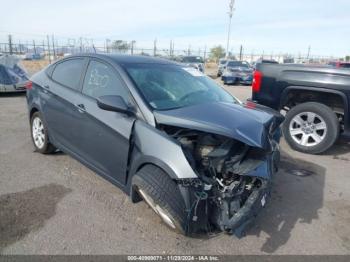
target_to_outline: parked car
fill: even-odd
[[[204,65],[204,61],[202,57],[198,56],[183,56],[181,60],[182,63],[186,65],[194,68],[203,73],[204,73],[205,70]]]
[[[196,232],[210,231],[241,232],[265,205],[268,200],[273,176],[278,164],[279,154],[278,145],[280,124],[284,117],[272,109],[251,103],[243,104],[224,90],[213,80],[194,69],[166,60],[141,56],[90,54],[70,56],[54,63],[33,76],[27,91],[31,135],[36,151],[45,154],[54,152],[59,149],[73,157],[129,194],[133,202],[144,200],[162,219],[167,226],[181,233],[190,235]]]
[[[222,78],[221,78],[224,84],[236,84],[238,83],[247,85],[251,85],[252,81],[252,78],[253,70],[250,66],[248,62],[242,61],[228,61],[226,65],[225,71],[223,73]]]
[[[253,64],[253,68],[254,70],[256,69],[258,65],[263,64],[279,64],[276,60],[270,59],[259,59]]]
[[[28,80],[27,74],[23,68],[19,64],[20,59],[14,55],[1,55],[0,58],[0,92],[25,92],[25,86]]]
[[[286,110],[286,119],[283,125],[283,132],[286,140],[291,147],[300,152],[315,154],[322,153],[331,147],[335,142],[340,134],[346,137],[350,137],[350,71],[347,69],[336,69],[323,66],[287,65],[260,64],[254,74],[254,78],[252,86],[252,100],[278,110]]]
[[[329,62],[328,65],[332,67],[339,68],[350,68],[350,62],[343,62],[339,61],[335,61],[333,62]]]
[[[224,71],[226,67],[226,65],[229,60],[227,59],[221,58],[220,60],[219,58],[218,69],[217,75],[218,77],[222,76],[222,74]]]

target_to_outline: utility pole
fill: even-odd
[[[80,53],[82,53],[82,37],[79,38],[80,44]]]
[[[243,56],[243,47],[244,46],[240,45],[240,52],[239,56],[240,62],[242,60]]]
[[[54,35],[52,35],[52,39],[53,53],[54,61],[56,58],[56,53],[55,46]]]
[[[36,48],[35,40],[33,40],[33,46],[34,54],[36,54],[37,53]]]
[[[309,60],[311,50],[311,46],[309,44],[307,56],[307,60]]]
[[[157,39],[155,38],[154,42],[154,46],[153,55],[156,56],[157,50],[157,45],[156,47],[157,43]]]
[[[51,64],[51,60],[50,47],[49,35],[47,35],[48,50],[49,63]]]
[[[231,22],[233,14],[234,8],[235,0],[231,0],[229,6],[229,11],[228,13],[229,17],[228,34],[227,40],[226,53],[226,58],[228,58],[229,50],[230,35],[231,27]]]
[[[133,40],[131,42],[131,55],[135,54],[134,53],[134,45],[136,42],[137,41]]]
[[[8,35],[9,50],[9,52],[12,56],[13,52],[12,39],[12,35]]]

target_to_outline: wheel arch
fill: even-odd
[[[35,106],[32,106],[29,112],[29,119],[30,121],[32,117],[35,112],[39,112],[39,111],[38,107],[34,105]]]

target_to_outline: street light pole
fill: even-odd
[[[229,50],[230,33],[231,29],[231,22],[233,14],[234,8],[234,6],[235,0],[231,0],[229,6],[229,13],[228,11],[229,18],[228,35],[227,39],[226,54],[226,58],[228,58]]]

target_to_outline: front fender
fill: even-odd
[[[178,179],[199,178],[188,162],[179,143],[171,138],[165,133],[142,121],[136,121],[133,130],[133,136],[134,152],[131,154],[130,171],[131,176],[139,170],[139,168],[146,164],[153,164],[161,168],[168,173],[171,178]]]

